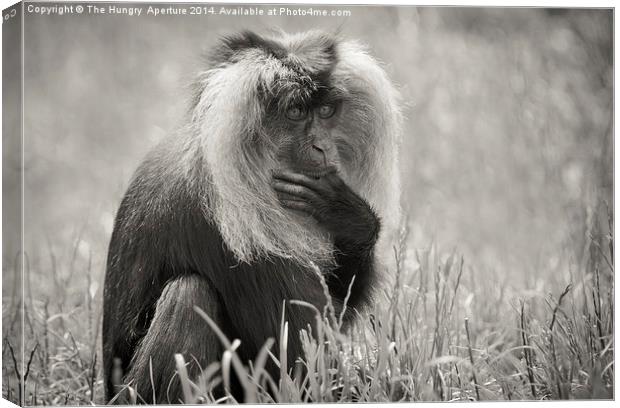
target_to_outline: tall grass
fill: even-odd
[[[66,259],[62,259],[49,248],[47,262],[38,258],[33,268],[26,253],[24,257],[24,268],[20,265],[18,256],[14,266],[3,272],[17,281],[9,293],[3,293],[3,397],[21,405],[78,405],[102,402],[103,389],[100,372],[100,348],[101,302],[99,285],[103,273],[93,271],[91,258],[79,261],[78,250],[80,240],[79,236]],[[19,291],[22,271],[24,275],[23,293]],[[23,334],[23,354],[15,352],[21,350]],[[6,328],[6,322],[13,323]]]
[[[323,310],[316,310],[317,328],[315,335],[304,330],[301,334],[306,355],[304,378],[286,370],[286,339],[299,334],[291,332],[283,318],[279,335],[280,350],[271,350],[273,340],[267,343],[251,363],[243,362],[235,352],[241,341],[218,334],[226,350],[221,361],[204,368],[198,379],[188,378],[183,357],[177,356],[177,373],[183,386],[184,403],[235,402],[230,393],[216,401],[212,391],[220,384],[228,391],[233,373],[239,376],[246,402],[340,402],[587,399],[612,398],[614,377],[613,348],[613,234],[612,217],[599,211],[590,219],[585,246],[569,264],[568,281],[555,279],[539,288],[524,285],[524,289],[516,289],[491,280],[486,272],[475,268],[456,252],[440,252],[434,244],[424,249],[412,249],[405,229],[396,251],[397,273],[377,292],[374,306],[360,314],[356,325],[345,331],[341,331],[341,319],[329,305]],[[25,332],[24,369],[15,355],[18,324],[5,330],[3,354],[3,396],[14,401],[34,405],[90,404],[103,402],[99,338],[101,301],[98,286],[101,277],[95,277],[90,262],[77,274],[75,259],[70,257],[66,273],[60,273],[58,259],[50,255],[50,286],[38,285],[35,293],[30,271],[27,264],[24,312]],[[270,359],[280,367],[281,378],[277,381],[267,374],[265,367]],[[5,297],[5,322],[11,322],[17,310],[9,297]],[[208,325],[216,326],[205,313],[197,309]],[[303,308],[312,306],[298,302]]]

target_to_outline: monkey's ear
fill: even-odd
[[[218,46],[216,46],[209,58],[217,64],[236,61],[236,57],[242,52],[249,49],[257,49],[262,51],[269,55],[279,59],[285,57],[287,53],[286,49],[280,44],[273,40],[261,36],[249,30],[246,30],[238,33],[222,37]]]

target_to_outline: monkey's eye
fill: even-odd
[[[290,108],[289,108],[287,112],[286,113],[287,118],[294,121],[299,121],[305,119],[307,116],[307,111],[304,107],[298,106],[294,106]]]
[[[334,115],[336,109],[334,104],[329,104],[327,105],[323,105],[319,107],[318,112],[319,117],[325,119],[329,118]]]

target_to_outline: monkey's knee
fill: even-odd
[[[181,354],[185,361],[190,380],[195,382],[206,367],[219,360],[222,351],[220,341],[205,321],[199,315],[193,307],[199,307],[218,324],[223,324],[222,313],[218,294],[212,288],[207,280],[198,276],[193,275],[179,277],[166,285],[157,303],[154,317],[132,360],[130,371],[124,380],[136,393],[136,402],[183,403],[183,395],[181,383],[176,372],[175,354]]]

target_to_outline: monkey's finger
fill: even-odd
[[[286,193],[280,192],[276,192],[277,197],[279,201],[287,200],[292,201],[299,201],[307,203],[313,206],[317,205],[315,200],[307,199],[297,196]]]
[[[309,188],[313,190],[318,191],[320,187],[319,181],[303,174],[284,170],[275,170],[273,173],[273,177],[274,179],[296,184]]]
[[[279,200],[300,200],[300,197],[290,194],[283,192],[276,191],[276,195]]]
[[[303,212],[312,215],[314,211],[313,210],[312,206],[307,203],[307,202],[295,200],[289,200],[284,199],[280,200],[281,204],[286,208],[287,208]]]
[[[314,200],[316,197],[316,193],[304,186],[285,182],[277,180],[272,183],[273,188],[276,192],[285,193],[298,198],[302,198],[308,200]]]

